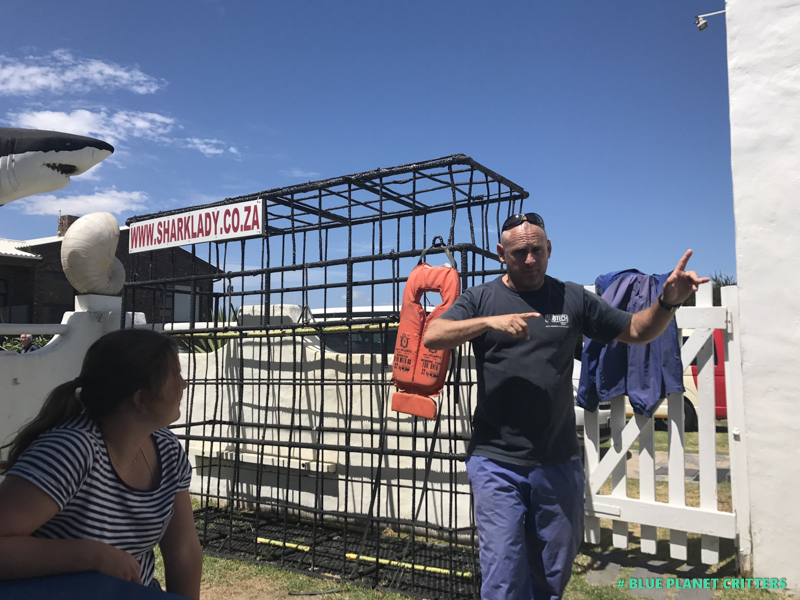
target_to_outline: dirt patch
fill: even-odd
[[[260,578],[240,580],[240,584],[236,588],[225,586],[209,586],[203,585],[201,588],[201,600],[287,600],[291,597],[285,592],[275,591],[266,579]]]

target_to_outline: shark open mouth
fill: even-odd
[[[59,190],[68,185],[72,176],[80,175],[95,166],[114,152],[113,146],[97,139],[60,132],[33,129],[0,127],[0,206],[12,201],[36,194],[48,193]]]
[[[64,175],[71,175],[77,172],[77,167],[73,165],[60,163],[46,163],[45,166]]]

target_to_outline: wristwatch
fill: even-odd
[[[681,306],[681,304],[669,304],[665,302],[663,298],[663,294],[657,298],[660,307],[667,311],[671,311],[675,310]]]

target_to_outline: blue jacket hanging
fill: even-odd
[[[630,345],[616,341],[603,345],[593,340],[587,339],[582,352],[582,367],[577,401],[578,405],[593,412],[599,404],[619,395],[627,395],[635,413],[651,417],[660,399],[671,393],[683,393],[683,368],[681,363],[676,324],[673,317],[664,333],[647,345]],[[624,270],[599,276],[595,283],[606,301],[613,306],[634,313],[644,309],[655,303],[669,274],[659,275],[646,275],[636,270]]]

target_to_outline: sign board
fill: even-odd
[[[212,207],[152,219],[131,224],[129,231],[129,253],[135,253],[206,242],[245,238],[260,235],[264,218],[262,199],[257,199],[238,203]]]

